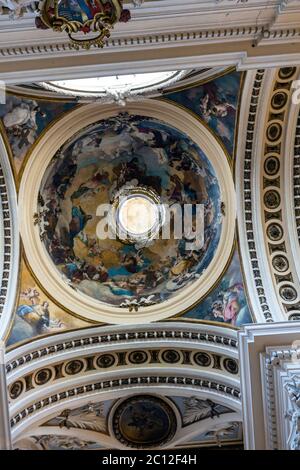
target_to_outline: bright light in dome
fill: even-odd
[[[59,81],[53,81],[49,82],[50,85],[59,89],[72,92],[75,94],[80,93],[88,94],[89,93],[105,93],[113,91],[134,90],[143,89],[154,86],[158,88],[160,84],[164,85],[165,82],[175,77],[180,72],[176,71],[172,71],[170,72],[160,72],[140,74],[118,75],[106,77],[102,77],[79,79]]]
[[[119,209],[119,219],[123,229],[127,232],[134,235],[140,235],[151,230],[159,218],[159,212],[157,207],[154,202],[147,198],[141,195],[139,195],[126,199],[121,205]]]

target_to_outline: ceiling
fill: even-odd
[[[22,449],[86,449],[171,448],[243,445],[241,381],[251,399],[252,385],[258,390],[260,367],[249,356],[246,377],[238,360],[253,340],[251,331],[269,333],[268,323],[274,323],[279,332],[283,321],[296,336],[290,320],[299,320],[300,300],[299,267],[299,104],[293,91],[299,76],[299,1],[251,0],[247,2],[221,1],[188,0],[145,1],[139,8],[131,5],[133,20],[126,25],[118,25],[103,50],[73,51],[64,35],[34,29],[34,15],[31,11],[14,20],[4,11],[0,18],[0,78],[6,82],[6,102],[0,106],[0,234],[4,242],[0,260],[0,333],[8,348],[5,353],[6,371],[0,368],[0,381],[8,385],[7,413],[0,414],[0,427],[6,418],[6,445]],[[187,250],[188,236],[180,240],[153,240],[146,229],[159,227],[166,214],[152,205],[161,201],[170,204],[203,203],[205,230],[202,248]],[[141,90],[126,82],[126,91],[102,89],[98,96],[53,88],[53,82],[77,79],[135,77],[140,72],[162,73],[176,71],[169,82],[149,84]],[[119,225],[130,229],[125,239],[99,240],[97,210],[102,203],[111,203]],[[276,369],[278,356],[287,354],[283,345],[279,351],[259,352],[266,372]],[[254,406],[260,439],[273,408],[264,414],[263,406]],[[281,415],[285,437],[293,429],[288,416]],[[123,210],[128,201],[137,203],[136,215]],[[148,220],[141,218],[138,207],[142,203],[148,207]],[[245,338],[238,352],[238,338],[246,323]],[[286,391],[282,391],[279,399],[286,403]],[[290,372],[295,365],[292,360],[287,367]],[[252,328],[251,322],[265,323]]]

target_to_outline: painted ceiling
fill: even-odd
[[[57,268],[66,278],[66,282],[79,291],[102,302],[120,306],[127,300],[151,296],[151,302],[160,303],[182,290],[208,268],[220,239],[222,221],[220,189],[214,170],[203,151],[184,134],[160,121],[140,116],[120,115],[85,129],[64,145],[52,159],[41,185],[39,196],[39,216],[40,235],[46,249]],[[146,194],[154,192],[158,197],[161,203],[179,210],[186,204],[204,204],[205,242],[191,250],[188,246],[190,242],[187,234],[185,238],[175,239],[175,218],[170,238],[160,238],[130,245],[119,239],[102,239],[97,236],[97,208],[103,204],[112,204],[118,193],[125,189],[143,188]]]
[[[38,30],[40,1],[0,0],[1,48],[3,66],[0,93],[0,233],[4,245],[0,251],[0,318],[3,391],[0,418],[0,448],[27,450],[102,450],[112,456],[112,449],[183,450],[187,448],[242,448],[246,448],[258,446],[296,448],[298,444],[295,422],[298,407],[278,417],[285,420],[278,433],[262,405],[255,427],[244,413],[245,392],[260,395],[270,395],[268,388],[278,389],[287,406],[297,392],[298,383],[274,384],[269,356],[279,353],[270,349],[267,336],[279,321],[300,319],[300,287],[297,263],[299,232],[299,151],[300,121],[297,82],[300,68],[280,65],[283,57],[291,63],[297,51],[298,13],[297,0],[289,2],[272,1],[263,11],[256,0],[226,0],[219,9],[212,5],[219,1],[142,0],[124,1],[133,14],[127,28],[119,24],[105,42],[103,52],[92,47],[88,53],[74,51],[65,33]],[[256,332],[265,344],[261,372],[270,374],[265,387],[248,387],[255,368],[244,370]],[[202,207],[203,239],[195,240],[196,207]],[[280,332],[293,340],[298,326],[279,325]],[[188,206],[192,211],[187,232],[182,216]],[[70,17],[69,1],[58,5]],[[170,234],[164,235],[171,207]],[[207,67],[217,55],[219,68]],[[294,341],[288,352],[293,360],[296,346]],[[85,15],[77,9],[76,17],[82,22]],[[264,323],[253,329],[246,326],[253,322]],[[91,26],[80,24],[85,35]],[[93,77],[98,69],[107,76]],[[102,1],[107,11],[112,0]],[[187,20],[183,28],[182,10]],[[207,68],[193,69],[200,63]]]
[[[219,185],[213,167],[202,149],[183,132],[161,120],[138,115],[129,116],[121,110],[121,116],[104,120],[84,128],[63,144],[50,163],[43,177],[38,200],[40,234],[46,253],[66,283],[83,294],[111,305],[119,305],[130,298],[149,297],[160,303],[176,295],[208,269],[218,244],[222,225],[222,215]],[[184,242],[156,241],[148,246],[140,247],[115,240],[109,244],[95,240],[95,209],[101,202],[110,201],[118,190],[129,184],[151,188],[160,197],[170,202],[181,204],[185,201],[204,202],[206,219],[208,223],[205,235],[205,250],[188,257],[182,250]],[[199,83],[195,82],[164,95],[164,100],[176,103],[209,128],[228,156],[229,161],[234,162],[235,138],[241,82],[241,73],[229,71]],[[19,95],[20,90],[17,94],[9,93],[6,104],[0,106],[2,129],[11,150],[11,160],[18,188],[33,148],[38,140],[47,134],[55,122],[78,108],[77,100],[39,97],[35,91],[34,98]],[[17,309],[8,344],[11,345],[30,338],[89,325],[89,321],[79,318],[47,292],[47,286],[36,277],[25,255],[20,267],[20,289]],[[180,316],[188,320],[197,321],[205,320],[237,326],[252,322],[246,296],[237,245],[234,245],[225,271],[201,302]]]

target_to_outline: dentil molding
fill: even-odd
[[[4,339],[10,326],[15,308],[15,300],[17,292],[19,257],[19,236],[17,210],[17,199],[14,180],[8,156],[8,152],[1,134],[0,135],[0,247],[1,245],[0,254],[0,341]]]
[[[300,274],[297,260],[299,256],[299,241],[297,232],[298,200],[293,198],[297,193],[297,161],[298,129],[297,122],[299,106],[294,103],[294,83],[300,74],[296,67],[285,67],[278,69],[262,69],[247,74],[242,97],[237,149],[236,170],[237,180],[239,232],[243,262],[253,310],[257,321],[264,322],[295,320],[300,319]]]
[[[5,357],[12,433],[15,441],[63,410],[80,406],[87,403],[123,397],[134,394],[151,394],[191,396],[212,400],[227,406],[236,413],[235,419],[241,420],[241,407],[237,350],[237,332],[233,329],[204,324],[198,325],[175,322],[167,322],[148,325],[105,327],[95,327],[51,336],[28,343],[8,352]]]
[[[245,2],[226,0],[221,2],[214,0],[199,1],[195,0],[166,0],[143,2],[139,7],[130,2],[125,2],[126,7],[132,8],[132,20],[126,24],[117,24],[103,51],[94,48],[89,51],[73,51],[64,34],[38,30],[34,27],[34,13],[28,13],[14,20],[7,15],[0,15],[0,78],[8,83],[28,82],[67,78],[71,73],[73,78],[79,78],[83,73],[87,76],[98,75],[107,75],[132,71],[141,72],[213,66],[223,66],[234,65],[241,69],[266,67],[300,63],[299,43],[300,39],[300,6],[298,0],[249,0]],[[82,61],[78,67],[78,56]]]

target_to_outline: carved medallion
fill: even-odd
[[[137,448],[148,448],[160,446],[168,442],[174,437],[177,427],[177,423],[175,413],[169,404],[160,398],[146,395],[132,397],[122,402],[117,408],[113,416],[112,425],[115,436],[121,443],[128,447]]]

